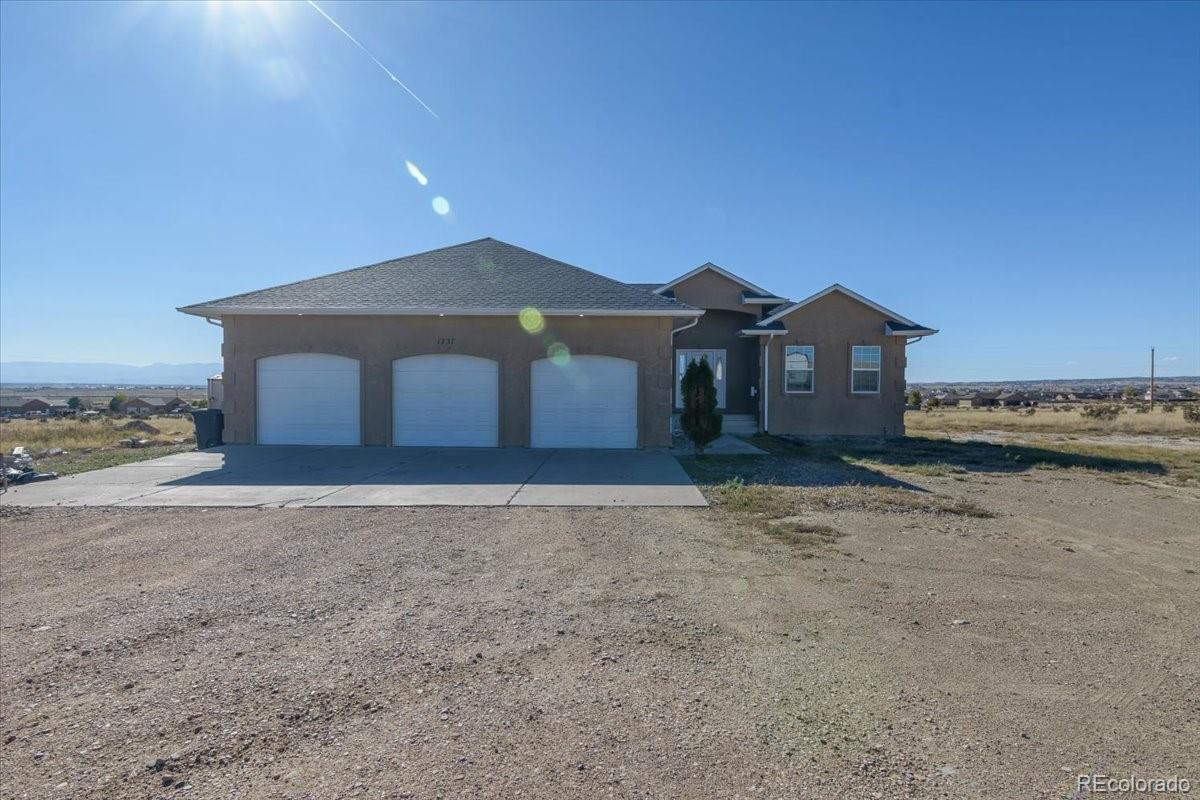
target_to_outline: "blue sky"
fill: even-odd
[[[0,8],[0,356],[5,360],[172,362],[219,360],[220,330],[173,307],[485,236],[492,236],[628,281],[666,280],[710,260],[780,293],[800,298],[837,281],[942,332],[910,349],[909,379],[1003,379],[1143,374],[1150,345],[1158,346],[1160,374],[1200,374],[1200,4],[480,4],[386,4],[325,1],[319,4],[433,109],[433,117],[309,5],[238,3],[3,4]],[[410,176],[405,161],[418,165],[429,185]],[[446,198],[449,214],[434,212],[434,197]]]

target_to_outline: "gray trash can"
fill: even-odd
[[[197,446],[200,450],[221,445],[223,430],[223,411],[216,409],[200,409],[192,411]]]

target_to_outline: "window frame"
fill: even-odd
[[[850,351],[849,390],[852,395],[880,395],[882,388],[882,345],[851,345]],[[855,349],[874,349],[878,355],[878,366],[874,368],[863,368],[855,367]],[[877,377],[876,388],[872,390],[863,390],[855,389],[855,375],[860,372],[875,373]]]
[[[784,345],[783,358],[783,368],[782,383],[785,395],[810,395],[815,394],[815,345],[807,345],[793,344],[791,345]],[[788,372],[790,371],[787,364],[788,350],[793,348],[801,349],[806,347],[809,351],[809,361],[810,367],[806,370],[795,370],[793,371],[809,372],[811,377],[810,382],[810,388],[806,390],[793,390],[788,388]]]

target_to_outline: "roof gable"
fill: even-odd
[[[760,324],[765,325],[781,319],[801,308],[834,292],[838,292],[867,306],[896,321],[908,326],[921,327],[911,320],[874,302],[859,294],[839,284],[835,283],[823,290],[802,300],[788,305],[767,317]]]
[[[531,306],[546,314],[582,314],[694,316],[702,312],[662,296],[492,238],[486,238],[379,263],[179,308],[182,312],[211,317],[233,314],[510,314]]]
[[[757,294],[770,296],[770,292],[710,262],[706,263],[671,281],[658,287],[654,292],[661,294],[667,290],[705,271],[711,271],[724,277]]]

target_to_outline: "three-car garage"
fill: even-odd
[[[638,446],[638,364],[631,360],[605,356],[585,355],[538,359],[528,363],[528,396],[510,386],[506,395],[501,365],[497,360],[462,354],[425,354],[395,359],[391,363],[391,443],[395,446],[496,447],[506,442],[501,430],[506,406],[528,410],[528,446],[536,448],[634,448]],[[363,444],[362,417],[365,412],[362,396],[362,363],[356,359],[332,354],[296,353],[259,358],[256,365],[257,440],[259,444],[354,445]]]

